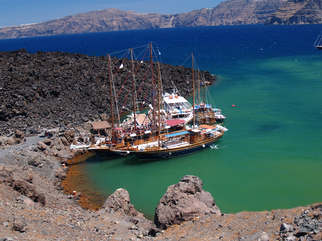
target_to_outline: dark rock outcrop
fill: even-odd
[[[78,126],[85,122],[99,119],[102,114],[109,114],[109,81],[107,61],[107,57],[92,57],[84,55],[57,52],[49,53],[39,52],[33,55],[23,50],[10,52],[0,52],[0,135],[8,135],[17,129],[30,134],[39,132],[43,129],[58,127],[64,129],[71,125]],[[131,109],[132,88],[131,75],[131,62],[126,59],[116,59],[112,59],[115,85],[118,96],[119,109],[124,112]],[[182,95],[190,95],[191,69],[178,66],[172,66],[161,63],[161,69],[164,86],[172,90],[174,82]],[[151,93],[150,68],[148,63],[136,63],[137,77],[141,81],[138,91],[138,99],[147,104],[152,96],[146,93]],[[60,137],[63,144],[67,146],[72,142],[75,133],[67,131]],[[214,78],[209,72],[202,72],[207,81],[213,82]],[[122,62],[124,67],[121,72],[119,68]],[[5,142],[2,137],[0,142]],[[153,69],[157,70],[156,64]]]
[[[155,223],[159,228],[165,229],[173,224],[179,224],[184,221],[192,220],[193,218],[207,214],[213,214],[222,215],[219,209],[216,205],[213,198],[210,193],[205,191],[202,189],[203,183],[199,178],[195,176],[187,175],[182,178],[179,183],[169,186],[166,192],[161,199],[156,209],[155,214]]]
[[[102,32],[126,30],[141,29],[167,28],[184,27],[204,26],[227,25],[254,24],[303,24],[322,23],[322,9],[320,0],[227,0],[212,8],[206,8],[180,14],[146,14],[136,13],[132,11],[123,11],[116,9],[108,9],[69,16],[59,19],[37,24],[25,25],[13,27],[7,27],[0,29],[0,38],[18,38],[36,36],[43,36],[65,34],[96,32]],[[0,120],[4,116],[0,111]]]
[[[140,214],[139,213],[130,202],[130,197],[128,191],[122,188],[119,188],[112,194],[108,197],[103,206],[103,209],[108,212],[119,212],[126,215],[131,216],[137,216]]]
[[[104,213],[108,213],[120,215],[124,217],[124,219],[132,223],[134,225],[129,229],[137,230],[139,234],[138,237],[141,238],[150,234],[158,232],[151,220],[146,219],[142,213],[138,212],[130,201],[130,197],[128,191],[122,188],[119,188],[112,194],[107,198],[100,212],[104,215]]]
[[[280,229],[280,240],[286,241],[299,240],[322,240],[322,204],[313,205],[310,209],[305,210],[301,215],[294,218],[293,223],[290,224],[286,223],[282,223]]]

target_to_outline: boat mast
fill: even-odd
[[[153,107],[152,114],[152,132],[155,131],[156,127],[155,125],[156,125],[155,107],[155,82],[154,78],[153,63],[152,46],[152,41],[150,44],[150,60],[151,70],[152,86],[152,109]]]
[[[201,101],[200,86],[201,85],[200,72],[199,67],[198,69],[198,84],[197,82],[198,88],[198,96],[199,106],[200,108]]]
[[[134,93],[132,94],[133,100],[133,107],[134,123],[134,128],[135,132],[137,130],[136,113],[136,100],[137,96],[136,91],[136,84],[134,68],[133,51],[133,49],[130,49],[131,56],[132,70],[132,84]]]
[[[115,135],[114,130],[114,104],[113,87],[113,83],[112,85],[113,79],[113,75],[111,65],[111,58],[109,54],[107,55],[108,59],[109,75],[110,94],[110,100],[111,124],[111,137],[112,143],[113,143]]]
[[[160,141],[161,125],[161,112],[160,114],[161,106],[161,75],[160,66],[160,62],[158,62],[158,104],[157,102],[158,106],[158,145],[160,148]]]
[[[113,85],[114,97],[116,109],[116,111],[118,122],[118,127],[120,127],[120,122],[121,124],[120,119],[120,115],[118,105],[118,101],[116,97],[116,93],[114,81],[113,80],[112,85]]]
[[[195,114],[195,86],[194,71],[194,56],[192,52],[192,76],[193,92],[193,128],[195,128],[196,121]]]

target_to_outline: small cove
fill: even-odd
[[[62,36],[16,40],[0,40],[0,49],[4,51],[19,48],[25,48],[30,51],[62,51],[82,53],[92,55],[101,55],[121,49],[141,45],[153,40],[160,47],[163,62],[171,64],[181,64],[189,53],[194,51],[200,67],[218,75],[219,79],[210,89],[211,97],[209,102],[221,108],[228,118],[225,124],[229,130],[217,144],[218,149],[209,149],[172,159],[143,162],[129,158],[112,159],[107,157],[94,156],[79,164],[71,167],[69,177],[76,177],[73,181],[67,178],[66,182],[74,182],[73,187],[81,187],[79,191],[86,194],[88,203],[95,205],[103,202],[106,197],[120,187],[128,189],[132,202],[137,209],[152,217],[156,206],[169,185],[176,183],[186,174],[197,175],[203,180],[205,189],[213,195],[220,209],[224,212],[236,212],[244,210],[262,210],[293,207],[322,201],[322,140],[322,52],[314,49],[312,45],[316,35],[321,31],[322,25],[308,25],[304,26],[242,26],[140,31]]]
[[[240,76],[240,82],[231,88],[224,85],[228,82],[229,76],[222,76],[220,81],[210,88],[216,96],[212,103],[220,106],[228,117],[225,125],[230,129],[217,144],[219,149],[208,149],[185,156],[166,160],[158,160],[151,162],[143,162],[129,158],[125,158],[98,161],[95,157],[86,162],[83,170],[90,178],[93,185],[104,194],[112,193],[115,189],[122,187],[127,189],[136,208],[151,217],[158,202],[168,186],[177,182],[183,175],[190,174],[199,176],[203,180],[205,189],[211,192],[220,208],[225,212],[236,212],[244,210],[261,210],[281,208],[289,208],[321,201],[322,195],[319,191],[322,187],[321,178],[322,163],[321,146],[322,127],[320,121],[322,117],[322,106],[319,100],[322,83],[308,74],[305,80],[301,79],[304,71],[310,73],[315,68],[306,61],[316,62],[316,58],[304,57],[297,66],[293,66],[299,73],[298,77],[291,71],[280,72],[272,71],[270,75]],[[294,60],[287,58],[281,58],[245,63],[244,68],[250,68],[248,74],[253,68],[267,72],[279,65],[294,65]],[[307,68],[303,69],[304,64]]]

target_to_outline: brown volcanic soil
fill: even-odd
[[[121,209],[119,212],[103,208],[96,212],[84,209],[79,206],[77,201],[82,197],[81,192],[74,195],[64,194],[60,183],[66,176],[67,169],[60,163],[66,163],[75,153],[70,153],[68,145],[62,144],[61,139],[66,137],[60,137],[56,136],[50,139],[46,139],[37,137],[28,137],[26,142],[17,145],[9,146],[0,146],[0,240],[105,240],[134,240],[145,237],[146,241],[151,239],[147,235],[151,226],[152,222],[147,220],[139,213],[135,213],[131,216],[124,214]],[[43,148],[37,142],[42,140],[42,143],[52,143]]]
[[[235,214],[226,214],[219,218],[214,215],[203,216],[192,221],[186,222],[180,225],[175,225],[171,227],[163,233],[157,236],[156,240],[203,240],[205,241],[210,240],[239,241],[243,240],[252,241],[268,241],[272,240],[305,241],[313,240],[318,241],[322,241],[322,203],[306,207],[301,207],[284,210],[278,210],[258,212],[242,212]],[[285,231],[282,225],[284,223],[287,228]]]
[[[96,211],[87,210],[80,207],[77,202],[79,198],[82,199],[82,194],[72,195],[64,194],[61,189],[60,182],[65,176],[66,169],[60,165],[56,157],[61,157],[61,162],[65,164],[71,155],[68,151],[68,146],[64,147],[60,139],[65,137],[56,137],[51,139],[52,145],[47,146],[45,150],[40,151],[36,144],[39,138],[29,137],[25,143],[13,146],[0,148],[0,240],[225,240],[229,241],[236,240],[262,241],[275,240],[314,240],[318,241],[322,240],[322,203],[307,207],[302,207],[286,210],[278,210],[259,212],[243,212],[235,214],[225,214],[221,216],[215,214],[201,215],[179,225],[174,225],[163,231],[159,232],[154,228],[150,222],[134,211],[134,216],[124,213],[121,209],[114,211],[104,207]],[[286,230],[280,227],[284,222],[288,225]],[[78,170],[73,168],[82,165],[77,163],[69,170]],[[156,237],[152,236],[155,232],[150,232],[152,228],[157,231]],[[41,139],[44,143],[48,143],[48,141]],[[77,161],[82,161],[78,157]]]
[[[61,184],[64,189],[65,193],[72,194],[74,190],[81,193],[78,201],[81,206],[86,209],[93,210],[99,210],[103,205],[107,197],[102,195],[101,193],[93,189],[93,187],[87,177],[84,173],[83,166],[81,162],[90,157],[93,153],[88,153],[84,155],[77,156],[69,160],[68,161],[68,170],[66,174],[66,178],[62,182]]]
[[[109,112],[109,82],[107,57],[94,57],[78,54],[55,52],[38,52],[34,54],[29,53],[24,50],[9,52],[0,52],[0,135],[7,134],[15,129],[19,129],[31,134],[36,133],[42,128],[75,126],[90,120],[99,119],[101,114]],[[114,79],[120,110],[127,111],[131,108],[132,85],[131,68],[130,62],[126,59],[112,59],[113,65]],[[173,88],[172,81],[176,86],[182,95],[187,96],[192,89],[191,79],[191,69],[178,66],[172,66],[161,63],[161,71],[165,90]],[[137,63],[135,68],[138,90],[138,100],[145,101],[145,107],[149,101],[152,87],[151,81],[150,63]],[[203,72],[205,79],[210,82],[214,82],[214,77],[208,72]],[[157,67],[155,63],[154,67],[156,79]],[[122,62],[124,69],[118,69]]]

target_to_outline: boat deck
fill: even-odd
[[[174,144],[168,145],[167,144],[166,148],[163,149],[171,149],[175,148],[184,147],[190,145],[190,143],[185,141],[177,143]]]

